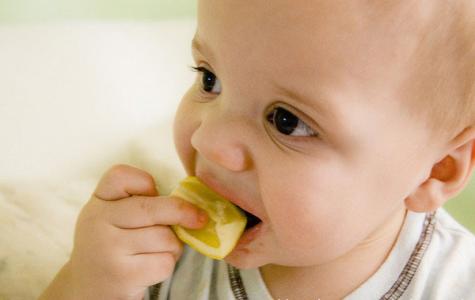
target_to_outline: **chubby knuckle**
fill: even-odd
[[[146,172],[147,171],[140,170],[140,172],[142,175],[142,177],[146,184],[151,186],[155,186],[155,181],[153,177],[150,173]]]
[[[138,177],[141,181],[142,179],[146,185],[150,185],[153,186],[155,185],[155,181],[152,175],[149,173],[145,171],[135,167],[125,164],[116,164],[111,167],[107,173],[109,176],[116,177],[120,177],[126,175]]]
[[[167,246],[168,247],[174,246],[172,245],[175,243],[176,243],[175,237],[172,232],[168,232],[172,230],[168,229],[167,227],[164,231],[159,233],[159,237],[161,241],[162,244]]]
[[[183,243],[177,239],[176,247],[174,251],[172,252],[175,254],[174,259],[175,257],[175,261],[179,261],[177,260],[182,256],[184,248],[183,247]]]
[[[164,252],[159,254],[156,258],[155,262],[152,262],[147,265],[147,270],[149,274],[154,274],[153,282],[159,282],[163,281],[169,277],[174,271],[176,262],[173,255],[167,252]]]
[[[178,253],[177,254],[181,251],[182,246],[183,247],[180,241],[176,236],[174,232],[170,229],[169,230],[165,236],[164,240],[168,249],[174,253]]]
[[[163,277],[167,277],[173,273],[175,266],[176,262],[175,258],[173,254],[168,252],[165,252],[161,254],[161,255],[159,267],[159,271],[160,273]]]
[[[107,173],[108,175],[113,176],[120,176],[124,174],[129,172],[131,169],[131,167],[125,164],[116,164],[112,166]]]

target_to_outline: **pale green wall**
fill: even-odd
[[[471,181],[466,188],[461,194],[454,198],[448,201],[445,207],[457,220],[463,224],[473,232],[475,233],[475,174]]]
[[[158,19],[175,18],[195,16],[196,12],[196,0],[0,0],[0,22],[44,22],[68,20],[101,19],[129,20]]]
[[[148,20],[174,18],[188,17],[192,17],[196,15],[196,0],[0,0],[0,22],[44,22],[68,20]],[[445,207],[457,219],[475,233],[475,179],[473,179],[466,189],[462,194],[455,198],[450,200]]]

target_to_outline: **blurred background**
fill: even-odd
[[[115,112],[105,99],[112,98],[117,106],[130,111],[135,118],[130,120],[130,126],[138,130],[137,120],[160,118],[161,105],[176,105],[181,95],[192,79],[192,75],[185,75],[184,69],[192,62],[189,53],[189,40],[173,41],[179,45],[180,53],[175,53],[177,48],[166,48],[175,38],[189,37],[193,34],[196,3],[192,0],[0,0],[0,91],[0,117],[17,123],[16,131],[3,127],[2,134],[2,144],[9,140],[10,147],[0,161],[12,175],[19,178],[28,177],[31,172],[36,176],[42,175],[43,169],[34,167],[34,162],[38,157],[29,153],[32,144],[43,157],[51,153],[51,147],[60,147],[69,138],[64,136],[53,138],[58,122],[64,126],[71,126],[70,134],[88,135],[88,129],[104,127],[95,111],[100,105]],[[473,178],[464,192],[446,204],[447,210],[466,227],[475,232],[475,181]],[[166,71],[175,76],[185,76],[183,82],[173,82],[157,72],[162,68],[162,59],[174,58],[177,63],[182,56],[189,59]],[[53,121],[39,118],[44,100],[55,102],[57,119]],[[90,114],[92,126],[85,126],[85,132],[78,132],[71,124],[78,120],[72,112],[77,115]],[[161,30],[156,30],[157,26],[164,27],[178,26],[168,32],[183,32],[183,36],[168,35]],[[78,155],[63,155],[56,153],[59,163],[79,159]],[[144,104],[142,108],[129,106],[130,98],[141,98]],[[100,138],[105,145],[115,135],[104,131]],[[31,124],[25,120],[38,120],[32,132]],[[116,124],[121,121],[117,118],[106,125]],[[81,152],[90,150],[87,145],[82,145]],[[135,131],[129,129],[126,134],[133,135]],[[29,155],[34,158],[18,160]],[[80,99],[84,100],[86,107],[81,105]],[[49,139],[47,144],[39,142]],[[4,171],[0,176],[8,176]],[[165,94],[167,101],[157,99],[163,99]],[[96,100],[87,102],[87,98]]]
[[[190,44],[196,27],[194,0],[0,0],[0,268],[0,299],[18,300],[36,299],[69,257],[72,247],[75,221],[81,208],[90,197],[103,173],[113,165],[120,163],[134,166],[152,174],[161,193],[165,196],[184,175],[172,141],[172,119],[178,102],[197,76],[188,66],[194,65],[190,51]]]
[[[0,0],[0,22],[7,22],[23,23],[28,22],[52,22],[78,20],[94,20],[105,21],[109,20],[120,21],[135,21],[186,18],[194,17],[196,9],[196,0],[78,0]]]

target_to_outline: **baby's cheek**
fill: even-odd
[[[313,253],[314,256],[324,261],[332,259],[348,250],[348,248],[353,246],[359,236],[357,223],[351,219],[353,215],[348,213],[348,209],[344,209],[345,199],[349,198],[354,199],[357,195],[351,195],[341,188],[338,193],[333,189],[327,188],[326,190],[324,186],[314,187],[310,189],[301,189],[298,191],[281,191],[279,202],[284,204],[279,206],[272,211],[273,225],[273,229],[281,247],[292,253],[298,254]],[[351,235],[356,232],[356,236]]]
[[[332,232],[334,218],[327,218],[330,214],[330,208],[320,204],[324,201],[316,195],[310,198],[304,193],[298,193],[282,192],[279,197],[281,205],[279,205],[272,210],[272,218],[277,237],[281,243],[285,244],[289,247],[302,248],[313,248],[317,245],[321,244],[321,241]]]
[[[338,222],[338,218],[325,218],[315,213],[313,220],[307,213],[307,216],[293,219],[289,218],[288,222],[283,221],[277,230],[276,234],[280,248],[283,252],[292,257],[292,263],[299,264],[323,264],[338,258],[356,246],[357,240],[352,234],[352,232],[347,232]]]
[[[175,114],[173,128],[173,136],[175,147],[180,158],[185,167],[190,174],[192,173],[194,153],[195,151],[191,144],[191,138],[194,132],[199,125],[199,118],[197,113],[192,111],[192,104],[190,101],[188,92],[183,98]]]

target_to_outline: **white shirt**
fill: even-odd
[[[364,283],[343,300],[397,299],[410,300],[428,299],[433,300],[475,300],[475,236],[459,224],[444,209],[439,209],[435,215],[408,212],[398,239],[387,259],[379,269]],[[246,299],[234,296],[231,282],[236,283],[241,279],[242,284],[237,286],[243,287],[248,299],[269,300],[273,299],[266,287],[258,268],[254,269],[238,270],[232,267],[240,276],[234,277],[235,273],[228,273],[228,264],[222,260],[214,260],[199,253],[185,244],[183,255],[177,263],[173,275],[157,286],[149,287],[145,299],[155,300],[154,294],[159,290],[159,300],[177,300],[186,299],[201,300]]]

